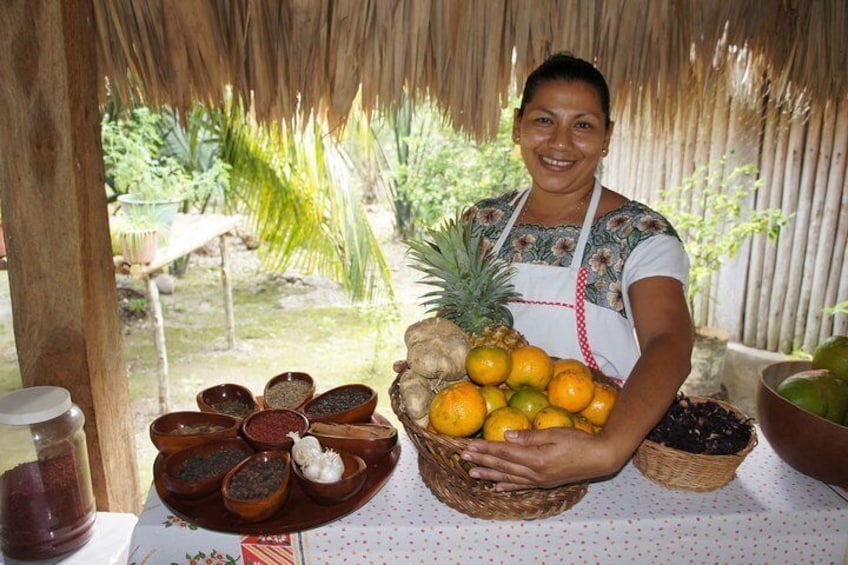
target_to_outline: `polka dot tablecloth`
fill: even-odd
[[[740,466],[736,478],[724,488],[710,493],[692,493],[664,488],[649,481],[630,463],[612,479],[590,485],[587,495],[575,506],[559,516],[535,521],[490,521],[471,518],[444,505],[430,493],[418,474],[415,448],[402,434],[402,456],[388,484],[366,505],[351,515],[319,528],[269,541],[267,547],[285,550],[277,557],[250,559],[241,552],[242,536],[166,524],[168,512],[152,488],[134,535],[130,551],[141,557],[156,547],[158,557],[146,563],[189,563],[199,536],[206,536],[203,545],[234,559],[233,563],[285,563],[314,565],[415,564],[603,564],[620,563],[671,564],[694,563],[843,564],[848,550],[848,493],[798,473],[780,460],[760,433],[759,444]]]

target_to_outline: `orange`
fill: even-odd
[[[466,371],[470,379],[480,385],[497,385],[503,383],[509,376],[512,364],[510,353],[503,348],[492,346],[478,346],[471,349],[466,357]]]
[[[616,400],[618,395],[618,389],[604,383],[594,382],[594,394],[590,404],[579,413],[596,426],[604,426]]]
[[[574,422],[570,413],[566,410],[557,406],[549,406],[542,409],[538,412],[533,420],[533,428],[539,430],[555,427],[574,427]]]
[[[541,391],[528,386],[518,389],[509,399],[507,404],[511,407],[516,408],[524,412],[531,421],[540,410],[550,405],[550,403],[545,393]]]
[[[483,426],[483,438],[490,441],[505,441],[504,433],[508,430],[528,430],[532,428],[531,420],[522,412],[523,411],[507,406],[495,410],[487,417]]]
[[[468,437],[479,431],[486,416],[486,401],[476,385],[468,381],[462,381],[451,385],[438,392],[431,402],[429,409],[429,419],[432,426],[437,432],[455,437]]]
[[[512,352],[512,366],[509,376],[506,380],[506,385],[515,390],[523,386],[529,386],[539,390],[545,390],[552,376],[553,362],[549,355],[542,349],[536,346],[529,345],[516,348]]]
[[[591,422],[583,416],[579,414],[572,414],[573,422],[573,427],[588,433],[593,434],[595,433],[595,429]]]
[[[496,409],[507,405],[507,400],[503,390],[495,386],[488,385],[480,388],[480,391],[486,402],[487,410],[487,414],[490,413]]]
[[[569,360],[560,360],[555,363],[555,373],[548,385],[548,394],[551,404],[561,407],[571,412],[578,412],[586,408],[591,402],[594,395],[594,384],[591,370],[581,362],[573,359]]]

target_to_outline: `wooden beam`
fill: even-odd
[[[117,306],[117,294],[112,259],[100,142],[94,14],[92,0],[8,0],[0,11],[0,196],[8,246],[8,266],[16,344],[23,386],[50,384],[66,387],[86,415],[85,427],[93,486],[99,510],[138,512],[139,493],[133,427]]]

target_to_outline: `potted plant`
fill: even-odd
[[[135,108],[127,117],[113,117],[105,113],[102,122],[102,144],[107,183],[114,192],[125,213],[130,213],[134,210],[145,209],[147,214],[157,218],[160,245],[167,245],[171,227],[176,216],[184,203],[207,198],[214,189],[227,181],[228,173],[227,165],[216,158],[206,169],[198,170],[192,165],[185,165],[169,152],[165,139],[167,135],[167,128],[161,115],[152,113],[148,108]]]
[[[726,329],[711,327],[705,323],[718,297],[711,291],[711,282],[725,261],[734,258],[743,245],[755,234],[767,234],[770,239],[776,239],[780,230],[790,219],[780,209],[750,210],[745,208],[746,201],[762,184],[756,165],[748,164],[729,169],[727,155],[715,162],[700,166],[678,186],[660,192],[661,200],[654,204],[654,208],[665,216],[679,233],[690,259],[689,284],[687,290],[687,300],[695,321],[695,344],[692,357],[692,370],[684,386],[685,393],[694,395],[722,397],[726,395],[721,381],[725,353],[730,334]]]
[[[125,261],[131,265],[151,263],[155,258],[156,250],[159,243],[158,219],[151,208],[131,208],[125,215],[125,220],[120,224],[118,235],[122,255]]]

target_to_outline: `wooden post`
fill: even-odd
[[[169,409],[168,378],[169,370],[164,328],[164,319],[162,310],[160,294],[155,279],[155,274],[150,274],[145,277],[146,291],[149,311],[154,321],[154,341],[157,354],[159,402],[159,411],[160,415],[167,413]]]
[[[85,428],[94,493],[99,510],[138,512],[140,504],[133,428],[117,305],[117,295],[110,242],[100,142],[97,91],[98,80],[93,3],[89,0],[8,0],[0,11],[0,196],[7,235],[9,277],[17,352],[24,386],[51,384],[66,387],[87,418]]]
[[[232,289],[230,275],[230,269],[227,236],[228,235],[224,234],[219,237],[219,243],[221,255],[221,273],[225,313],[227,321],[227,340],[228,348],[232,350],[235,346],[235,322],[233,306]]]

